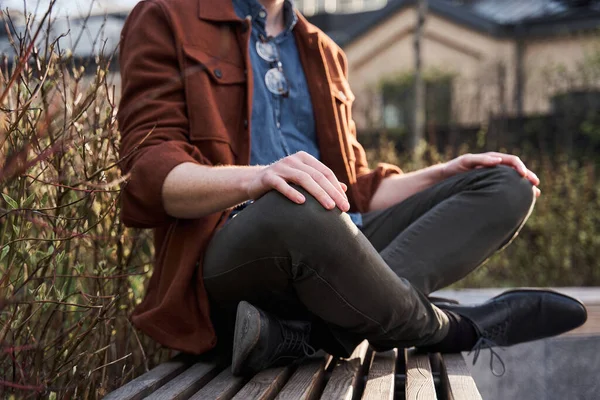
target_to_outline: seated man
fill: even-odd
[[[120,56],[123,90],[118,118],[122,134],[123,171],[130,176],[123,190],[123,220],[127,225],[154,229],[156,262],[146,295],[132,317],[136,326],[166,346],[199,355],[219,345],[232,351],[234,374],[249,374],[273,365],[290,362],[320,347],[333,355],[346,356],[365,338],[377,349],[417,346],[430,351],[456,352],[483,346],[510,345],[558,334],[580,326],[586,319],[586,310],[580,302],[552,291],[520,290],[507,292],[481,305],[470,307],[441,303],[434,305],[426,296],[463,278],[514,238],[532,210],[539,180],[516,156],[498,153],[467,154],[443,164],[404,174],[395,166],[381,164],[371,171],[356,137],[351,112],[353,96],[348,86],[346,57],[338,46],[296,11],[291,0],[146,0],[135,6],[123,30]]]

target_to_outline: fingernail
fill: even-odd
[[[299,194],[297,197],[297,201],[300,205],[301,204],[305,202],[305,197],[303,195]]]

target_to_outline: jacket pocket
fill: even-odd
[[[219,164],[228,165],[234,164],[238,154],[239,142],[243,129],[243,123],[246,113],[246,74],[244,68],[213,56],[201,49],[193,46],[184,45],[184,76],[188,117],[190,121],[190,141],[215,165]]]

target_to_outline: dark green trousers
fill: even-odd
[[[378,349],[434,344],[442,339],[448,331],[448,319],[444,313],[428,301],[427,294],[460,280],[515,237],[533,208],[534,198],[531,184],[511,168],[501,166],[474,170],[450,178],[419,193],[388,209],[364,214],[364,228],[358,229],[346,214],[337,210],[327,211],[311,196],[304,192],[307,200],[302,206],[293,203],[275,191],[270,192],[242,211],[215,234],[205,254],[203,274],[211,305],[211,317],[222,345],[230,346],[238,301],[245,300],[284,319],[300,319],[312,321],[312,344],[336,355],[347,356],[360,341],[367,339]]]

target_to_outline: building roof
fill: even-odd
[[[496,37],[547,36],[569,32],[600,28],[600,1],[595,0],[456,0],[429,0],[429,11],[468,27]],[[341,46],[347,45],[375,26],[383,22],[404,8],[415,5],[416,0],[389,0],[386,6],[378,10],[352,14],[317,14],[308,19],[318,26],[334,39]]]

